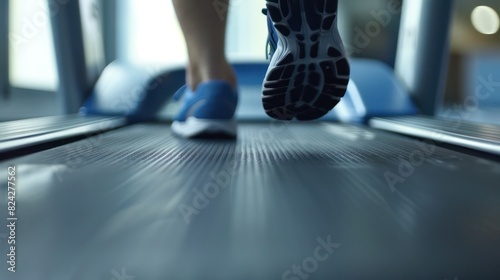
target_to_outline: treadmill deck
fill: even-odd
[[[10,163],[18,167],[17,214],[18,265],[16,274],[7,273],[5,261],[0,272],[0,279],[133,279],[201,279],[302,279],[293,267],[313,279],[500,279],[500,163],[452,151],[412,139],[363,127],[318,123],[301,124],[275,122],[258,124],[240,124],[238,140],[185,140],[174,137],[166,124],[143,124],[119,129],[45,151],[0,163],[4,171]],[[0,247],[5,253],[5,230],[0,228]],[[6,181],[1,181],[1,196],[6,198]],[[1,200],[0,209],[7,209],[6,200]]]

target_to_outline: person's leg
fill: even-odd
[[[225,55],[225,35],[227,15],[219,16],[213,0],[172,0],[184,35],[188,51],[189,61],[186,73],[187,88],[183,87],[174,97],[174,99],[182,99],[182,104],[172,123],[172,131],[177,135],[188,138],[218,135],[231,136],[236,136],[237,130],[235,115],[238,98],[236,79],[233,69],[227,61]],[[228,5],[230,0],[217,0],[219,5]]]
[[[276,47],[275,40],[271,40],[273,46],[271,52],[273,54],[263,87],[263,106],[269,116],[277,119],[290,120],[294,118],[301,120],[311,120],[319,118],[328,113],[340,100],[345,94],[349,80],[350,68],[345,50],[337,28],[337,12],[338,0],[266,0],[267,8],[270,23],[270,31],[273,36],[275,31],[278,36],[278,42]]]
[[[174,7],[182,30],[184,35],[189,57],[189,62],[187,74],[187,83],[192,90],[196,90],[200,83],[215,80],[221,80],[229,82],[234,87],[236,87],[236,78],[232,68],[227,61],[225,55],[225,34],[227,18],[227,14],[222,16],[217,11],[213,4],[214,0],[173,0]],[[229,0],[219,0],[224,5],[229,4]]]

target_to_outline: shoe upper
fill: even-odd
[[[233,119],[235,113],[238,101],[238,95],[237,93],[230,84],[224,81],[211,81],[200,84],[194,92],[186,86],[182,87],[174,96],[174,100],[180,100],[182,97],[182,104],[181,108],[174,118],[174,121],[184,122],[190,117],[194,117],[198,119],[225,120]]]
[[[266,47],[266,59],[271,59],[274,54],[277,48],[278,42],[278,35],[275,29],[274,24],[271,19],[266,8],[265,7],[262,11],[263,14],[267,16],[268,36]]]

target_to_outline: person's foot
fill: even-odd
[[[174,118],[172,125],[172,131],[176,134],[182,137],[188,138],[217,136],[218,137],[222,136],[235,137],[237,132],[236,121],[234,116],[238,100],[238,95],[236,91],[230,83],[225,81],[207,81],[199,84],[194,92],[186,86],[180,89],[174,96],[175,101],[181,99],[183,103],[179,112]]]
[[[317,119],[325,115],[338,103],[345,93],[349,82],[350,68],[344,47],[337,28],[337,14],[338,0],[266,0],[268,19],[273,23],[269,25],[272,58],[263,85],[263,105],[267,114],[275,119],[288,120],[295,118],[299,120],[310,120]],[[273,39],[277,37],[271,32],[276,32],[279,39],[275,50],[273,47]]]

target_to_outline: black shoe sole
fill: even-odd
[[[266,0],[267,9],[278,33],[281,46],[274,55],[264,81],[263,90],[263,105],[266,112],[272,118],[283,120],[291,120],[295,118],[299,120],[314,120],[322,117],[338,104],[341,99],[345,94],[349,82],[350,68],[338,31],[336,23],[338,0]]]

